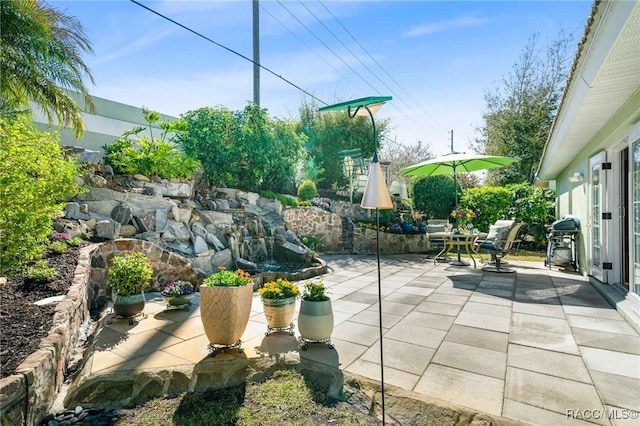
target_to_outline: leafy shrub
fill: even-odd
[[[304,289],[302,295],[302,299],[308,301],[328,301],[329,297],[326,293],[326,289],[322,280],[315,282],[309,281],[305,282]]]
[[[312,237],[314,236],[301,235],[300,238],[301,242],[307,247],[311,250],[316,251],[319,242],[318,238]]]
[[[301,182],[298,188],[297,195],[300,200],[305,201],[310,200],[315,197],[319,196],[316,186],[314,182],[310,180],[305,180]]]
[[[299,201],[298,204],[298,206],[303,207],[311,207],[314,205],[309,201]]]
[[[38,283],[42,283],[51,282],[55,278],[56,272],[54,268],[48,267],[46,261],[42,260],[37,260],[34,264],[27,266],[25,273],[25,279]]]
[[[47,237],[52,231],[52,220],[61,215],[63,201],[81,191],[76,185],[74,177],[81,174],[79,164],[72,158],[65,158],[60,148],[57,134],[37,131],[31,117],[25,114],[21,114],[16,117],[0,117],[0,188],[2,192],[0,199],[0,274],[19,272],[27,261],[41,258],[46,251],[49,241]]]
[[[249,274],[241,269],[234,271],[227,270],[221,267],[219,271],[211,275],[204,280],[202,284],[203,286],[212,287],[216,286],[225,287],[245,286],[249,284],[253,284],[253,280]]]
[[[149,260],[142,252],[136,251],[112,258],[112,265],[108,271],[108,279],[109,285],[113,287],[118,295],[129,296],[141,293],[149,286],[153,271]]]
[[[419,177],[415,177],[410,181],[409,190],[409,195],[413,202],[413,208],[424,213],[424,219],[436,218],[441,219],[448,218],[452,210],[456,207],[455,202],[454,181],[452,175],[438,175],[440,176]],[[456,190],[459,191],[459,187],[456,183]]]
[[[53,241],[49,244],[48,249],[51,252],[56,254],[60,254],[65,253],[68,247],[67,243],[63,241],[57,240],[59,241]]]
[[[143,107],[143,116],[149,124],[149,137],[139,135],[147,128],[139,127],[124,132],[122,137],[112,144],[104,147],[108,164],[112,166],[116,173],[128,175],[141,174],[148,176],[158,176],[164,178],[187,178],[200,168],[200,164],[197,160],[182,153],[174,143],[166,139],[168,133],[180,131],[179,124],[167,123],[159,123],[164,132],[159,138],[154,136],[151,129],[151,124],[157,122],[160,117],[159,113],[150,111]],[[136,135],[139,148],[128,137]]]

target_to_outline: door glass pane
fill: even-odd
[[[633,277],[634,286],[633,287],[633,292],[640,295],[640,141],[636,141],[633,145],[632,174],[633,198],[633,234],[634,254]]]
[[[591,179],[592,187],[592,264],[598,267],[601,267],[601,244],[600,237],[601,217],[600,194],[600,166],[592,167],[592,175]]]

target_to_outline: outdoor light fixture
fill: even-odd
[[[384,368],[383,355],[383,334],[381,288],[381,274],[379,240],[379,209],[392,209],[393,205],[387,188],[382,170],[377,155],[376,130],[373,115],[383,106],[385,102],[391,100],[392,96],[368,97],[319,108],[320,112],[347,110],[349,117],[362,116],[370,116],[373,128],[373,155],[361,204],[362,208],[376,210],[376,246],[378,281],[379,328],[381,377],[381,396],[382,422],[385,426]]]
[[[573,183],[580,182],[584,181],[584,177],[582,173],[580,172],[575,172],[573,175],[569,176],[568,180]]]

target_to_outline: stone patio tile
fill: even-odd
[[[505,290],[513,291],[515,288],[515,280],[511,279],[507,280],[497,280],[489,278],[485,278],[480,282],[478,286],[478,290],[483,289],[489,289],[489,288]]]
[[[462,308],[462,305],[456,305],[445,303],[433,302],[426,300],[416,306],[415,311],[433,313],[445,315],[456,316],[458,315]]]
[[[508,300],[513,299],[514,290],[505,289],[497,288],[488,288],[479,286],[476,290],[477,293],[504,298]]]
[[[332,310],[334,311],[348,313],[353,315],[363,310],[368,308],[371,304],[357,302],[347,301],[340,299],[341,300],[332,301]]]
[[[347,341],[332,337],[332,341],[338,354],[338,360],[340,367],[344,369],[346,367],[353,363],[357,359],[368,349],[368,346],[361,345],[357,344]]]
[[[474,289],[468,289],[456,287],[460,284],[454,284],[457,286],[455,287],[450,286],[449,283],[445,283],[438,288],[432,293],[435,295],[445,295],[460,296],[465,298],[465,299],[469,297],[472,293]],[[473,287],[476,288],[475,284]],[[459,283],[462,284],[464,283]]]
[[[172,367],[183,365],[190,365],[192,362],[184,358],[172,355],[163,351],[157,351],[141,357],[130,359],[123,363],[106,369],[101,372],[105,373],[109,372],[138,371],[149,369],[172,369]]]
[[[115,366],[120,365],[127,361],[127,359],[117,354],[107,350],[103,351],[95,351],[90,357],[89,363],[91,372],[90,373],[91,376],[98,374],[105,373],[103,372],[108,371]]]
[[[413,311],[407,315],[404,319],[400,321],[397,325],[405,324],[438,329],[443,330],[449,330],[455,318],[451,316],[420,312]]]
[[[462,311],[455,320],[455,324],[460,325],[502,332],[509,332],[510,326],[510,319],[496,316]]]
[[[163,351],[178,358],[185,359],[191,363],[198,363],[207,358],[209,354],[208,346],[209,342],[206,336],[203,333],[202,335],[186,340],[165,349]],[[242,347],[246,352],[247,357],[250,353],[254,353],[253,346],[247,343],[249,342],[243,340]]]
[[[384,337],[384,366],[394,368],[395,370],[402,371],[419,376],[424,372],[436,351],[433,349],[409,343],[390,340]],[[380,364],[380,349],[379,340],[362,355],[361,359],[367,361]]]
[[[565,314],[563,308],[559,303],[558,299],[558,304],[532,303],[526,303],[519,301],[513,301],[513,312],[515,312],[533,315],[544,316],[565,319]]]
[[[618,333],[633,336],[637,336],[638,334],[626,321],[621,318],[617,319],[596,318],[594,317],[574,315],[567,315],[569,323],[572,327],[576,327],[595,330],[607,333]]]
[[[504,405],[503,416],[522,421],[535,425],[562,426],[593,426],[593,423],[574,418],[565,414],[561,414],[551,411],[508,399],[504,399]]]
[[[426,278],[418,278],[413,280],[409,283],[406,285],[418,288],[431,289],[435,289],[441,286],[441,282],[438,282],[432,281]]]
[[[357,291],[339,298],[341,302],[354,302],[361,303],[369,305],[376,303],[378,300],[377,292],[374,294],[365,293],[361,291]]]
[[[416,306],[408,304],[382,300],[382,308],[383,313],[385,313],[404,316],[413,310]],[[377,312],[379,311],[378,303],[376,303],[367,309]]]
[[[615,374],[636,379],[640,379],[640,355],[636,355],[595,348],[585,347],[581,347],[581,352],[587,366],[590,370],[595,370],[607,373]]]
[[[333,310],[334,322],[334,327],[349,319],[354,315],[350,313],[341,312]]]
[[[627,409],[613,406],[605,405],[607,411],[605,414],[614,422],[615,426],[638,426],[638,416],[637,412],[632,412]]]
[[[589,317],[604,318],[614,320],[621,320],[622,318],[620,314],[614,309],[610,307],[596,307],[574,306],[568,305],[564,307],[564,311],[568,314],[573,315],[577,315]]]
[[[633,378],[592,370],[591,374],[594,383],[604,403],[610,405],[637,411],[640,413],[640,379]]]
[[[553,288],[549,289],[526,289],[516,288],[514,296],[514,300],[525,303],[536,303],[548,305],[561,305],[561,301],[557,295],[557,291]]]
[[[372,345],[379,337],[379,327],[358,323],[351,321],[346,321],[335,327],[331,336],[336,338],[358,344],[368,346]]]
[[[402,287],[397,290],[397,293],[408,294],[425,297],[432,293],[433,289],[419,287],[409,284]]]
[[[470,372],[462,371],[457,369],[431,363],[413,390],[426,395],[485,412],[492,415],[501,415],[502,410],[504,381],[502,380]]]
[[[596,290],[591,291],[584,291],[577,293],[566,294],[564,295],[559,291],[560,294],[559,297],[563,305],[594,307],[606,308],[610,306],[609,305]]]
[[[350,321],[371,325],[375,326],[379,326],[379,312],[376,310],[366,310],[354,315],[350,319]],[[403,318],[401,315],[390,314],[383,311],[382,320],[383,328],[387,329],[393,327],[397,322]]]
[[[512,314],[512,322],[510,336],[510,343],[520,344],[526,346],[530,346],[578,355],[579,351],[574,339],[567,321],[562,319],[536,316],[532,315],[517,313]]]
[[[378,296],[378,291],[377,282],[376,284],[372,284],[361,289],[359,291],[363,293]],[[394,292],[398,288],[382,285],[380,290],[380,294],[384,297]]]
[[[597,330],[578,328],[573,328],[573,332],[576,342],[580,346],[584,346],[610,350],[620,352],[625,352],[631,354],[640,355],[640,336],[630,336],[625,334],[611,333],[603,333]]]
[[[552,411],[565,416],[568,410],[600,410],[604,408],[594,386],[587,384],[516,368],[508,367],[507,372],[504,398]],[[604,419],[599,419],[598,424],[608,425],[608,422]]]
[[[407,342],[431,348],[438,348],[447,335],[446,331],[433,328],[418,326],[409,324],[402,322],[389,330],[384,334],[385,342],[387,338],[403,342]]]
[[[438,349],[431,362],[462,370],[476,373],[500,379],[504,379],[505,375],[507,355],[503,352],[499,352],[475,347],[457,343],[445,341]]]
[[[393,302],[402,303],[410,305],[416,305],[423,301],[426,296],[414,294],[401,293],[397,291],[383,298],[383,302]]]
[[[564,378],[571,380],[583,382],[588,384],[592,383],[589,373],[581,357],[573,355],[513,344],[509,344],[508,357],[507,362],[508,366]]]
[[[126,359],[145,356],[162,349],[176,344],[182,342],[183,340],[157,330],[147,330],[146,332],[125,336],[126,344],[118,344],[109,350],[121,356]]]
[[[508,334],[499,332],[458,325],[453,325],[447,334],[445,340],[479,348],[506,353],[508,345]]]
[[[384,371],[385,383],[391,385],[407,390],[413,389],[421,376],[394,369],[385,365]],[[360,359],[359,359],[344,370],[349,373],[356,374],[375,380],[380,381],[381,373],[380,363],[374,363]]]
[[[163,331],[174,336],[184,340],[187,340],[203,334],[204,334],[204,329],[200,317],[195,318],[190,318],[184,321],[165,326],[163,327]]]
[[[464,295],[454,295],[442,293],[435,292],[428,296],[426,300],[434,302],[447,303],[457,305],[464,305],[467,301],[469,297]]]
[[[511,307],[505,306],[488,305],[483,303],[473,302],[469,301],[462,310],[463,313],[468,312],[495,316],[507,318],[510,318],[511,314]]]
[[[486,294],[478,293],[473,293],[469,299],[470,302],[487,303],[487,304],[505,306],[512,306],[512,300],[504,298]]]

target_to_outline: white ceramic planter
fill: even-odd
[[[298,327],[301,337],[306,340],[313,341],[326,341],[330,338],[334,325],[334,321],[332,309],[331,300],[325,301],[310,301],[302,300],[298,317]]]

